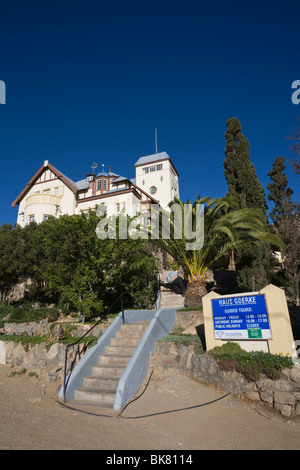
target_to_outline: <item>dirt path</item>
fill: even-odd
[[[147,387],[145,382],[138,395],[143,394],[127,406],[119,418],[113,411],[105,409],[64,406],[58,401],[57,394],[59,384],[50,384],[41,378],[19,375],[11,376],[12,369],[7,365],[0,365],[0,449],[53,450],[91,449],[104,450],[187,450],[204,449],[208,450],[223,449],[300,449],[300,421],[289,422],[265,409],[256,410],[247,404],[237,401],[230,396],[198,383],[174,370],[169,370],[167,375],[162,375],[158,370],[154,370]]]

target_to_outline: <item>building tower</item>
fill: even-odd
[[[142,157],[135,163],[136,177],[136,185],[143,189],[147,193],[157,200],[160,204],[162,208],[166,209],[168,205],[175,197],[179,198],[179,194],[178,173],[170,158],[166,152],[162,152],[151,155]]]

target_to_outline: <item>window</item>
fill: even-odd
[[[29,219],[28,217],[29,223],[34,221],[35,218],[34,215],[29,215]]]
[[[125,212],[126,208],[126,202],[122,202],[122,210],[124,210]]]
[[[146,227],[150,226],[150,222],[149,213],[148,211],[143,211],[141,215],[142,219],[142,224],[145,228]]]
[[[152,172],[162,170],[163,165],[161,164],[159,164],[155,166],[147,167],[143,168],[143,172],[145,173],[149,173],[149,171]]]
[[[56,197],[57,195],[58,197],[59,189],[58,187],[54,187],[53,192],[53,193]]]
[[[48,214],[44,214],[43,217],[43,221],[48,220],[50,216]]]
[[[150,194],[154,195],[157,191],[157,188],[155,186],[151,186],[150,189]]]
[[[50,194],[50,189],[47,189],[43,190],[43,193],[46,194]]]
[[[117,212],[120,212],[120,203],[118,203],[117,202],[116,207]]]
[[[105,178],[103,181],[103,190],[107,190],[107,181]]]
[[[101,190],[101,179],[100,179],[98,180],[97,181],[97,190]]]

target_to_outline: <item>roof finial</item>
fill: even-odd
[[[93,175],[94,173],[95,168],[99,167],[98,166],[98,164],[94,162],[93,163],[92,167],[91,165]]]

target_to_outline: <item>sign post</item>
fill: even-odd
[[[231,341],[238,342],[242,348],[248,351],[256,350],[260,350],[274,354],[292,355],[295,351],[294,340],[291,327],[290,320],[285,294],[283,290],[273,285],[269,285],[259,292],[228,295],[222,296],[214,292],[211,292],[203,298],[204,327],[205,331],[206,349],[208,350],[212,349],[216,346],[221,346],[224,342]]]
[[[212,300],[212,304],[215,339],[242,340],[253,340],[270,339],[272,338],[265,299],[265,295],[251,295],[235,296]]]

